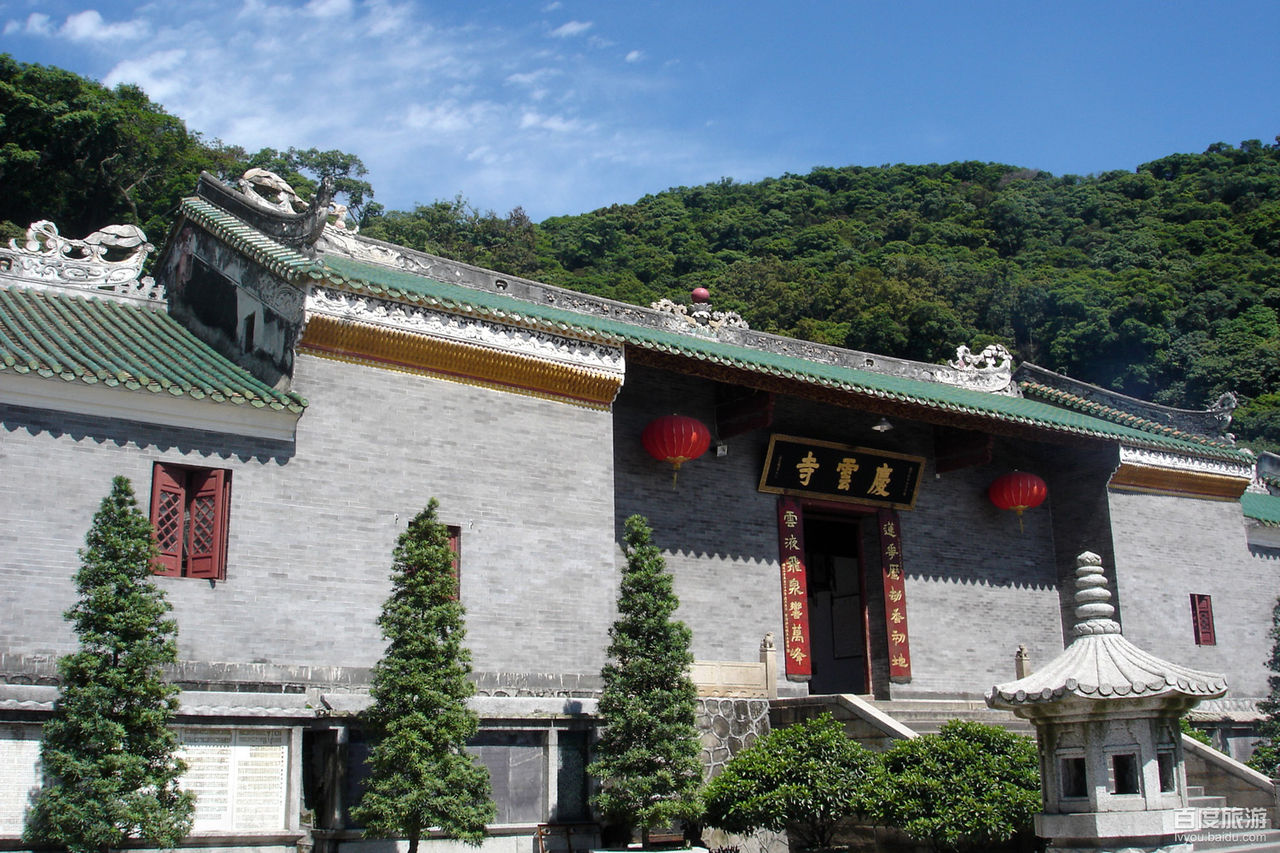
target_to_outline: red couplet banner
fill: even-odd
[[[896,681],[909,681],[911,677],[911,666],[902,549],[898,514],[895,510],[884,509],[877,512],[877,520],[881,554],[886,630],[888,639],[890,679]]]
[[[782,496],[778,502],[779,551],[784,617],[784,635],[783,642],[786,675],[789,680],[806,681],[812,676],[806,570],[801,505],[796,499]]]

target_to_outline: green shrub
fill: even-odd
[[[1192,725],[1188,718],[1184,716],[1179,718],[1179,722],[1180,732],[1207,746],[1214,747],[1212,739],[1209,733]]]
[[[827,847],[842,819],[867,813],[879,773],[876,755],[847,737],[841,724],[827,714],[786,728],[774,730],[737,754],[705,789],[705,822],[728,832],[747,834],[762,830],[787,831],[805,847]]]
[[[1036,747],[1031,740],[994,726],[952,720],[936,735],[929,734],[898,742],[882,756],[884,775],[876,814],[881,823],[901,829],[917,841],[926,841],[943,850],[985,849],[1031,829],[1033,816],[1042,809]]]

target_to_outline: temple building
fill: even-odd
[[[259,172],[231,187],[206,174],[181,208],[149,278],[140,275],[149,248],[138,229],[118,228],[71,240],[42,222],[0,254],[0,572],[9,593],[0,602],[0,843],[19,837],[28,793],[38,782],[39,725],[56,700],[56,658],[75,649],[66,612],[86,530],[114,475],[128,476],[157,526],[162,585],[179,626],[180,738],[198,800],[195,831],[200,847],[283,851],[303,843],[335,850],[360,841],[347,812],[357,796],[367,744],[357,722],[382,642],[376,619],[388,592],[392,546],[410,518],[434,496],[455,543],[482,729],[472,748],[490,770],[498,811],[491,845],[533,839],[540,825],[590,823],[586,765],[620,573],[622,521],[636,512],[650,519],[692,632],[705,762],[712,769],[769,725],[769,712],[817,697],[844,697],[842,708],[906,720],[901,710],[979,704],[989,685],[1010,681],[1019,649],[1031,668],[1057,657],[1072,638],[1076,554],[1099,553],[1123,636],[1157,656],[1226,676],[1227,692],[1196,709],[1236,758],[1247,758],[1257,700],[1267,695],[1268,632],[1280,583],[1280,469],[1236,446],[1228,435],[1231,400],[1199,413],[1147,404],[1023,363],[996,346],[941,364],[919,363],[755,332],[705,292],[645,309],[370,240],[329,219],[327,198],[308,207]]]

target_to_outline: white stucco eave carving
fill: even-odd
[[[1120,463],[1176,471],[1210,474],[1252,481],[1254,475],[1253,467],[1250,463],[1193,456],[1162,450],[1130,446],[1121,444],[1120,449]]]
[[[306,299],[306,317],[324,316],[343,321],[377,326],[417,335],[422,335],[567,365],[619,377],[625,373],[625,358],[621,348],[509,325],[485,319],[455,315],[444,312],[322,287],[313,287]]]

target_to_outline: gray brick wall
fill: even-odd
[[[1267,695],[1266,668],[1272,641],[1267,635],[1280,586],[1280,564],[1250,553],[1239,503],[1116,491],[1110,496],[1115,558],[1114,569],[1119,588],[1125,637],[1149,652],[1184,665],[1225,674],[1230,688],[1229,697],[1247,698]],[[1211,646],[1195,645],[1189,599],[1191,593],[1211,595],[1218,644]]]
[[[153,460],[229,468],[234,474],[227,581],[163,580],[179,619],[181,655],[209,679],[359,683],[382,649],[375,620],[386,591],[392,545],[410,516],[435,495],[444,519],[463,528],[462,591],[476,668],[487,691],[582,691],[597,683],[617,591],[621,521],[632,512],[647,515],[671,568],[698,659],[755,660],[764,633],[783,636],[774,497],[756,489],[770,430],[933,457],[932,428],[899,421],[890,434],[871,432],[876,415],[779,397],[774,427],[729,439],[727,456],[708,455],[684,467],[674,490],[669,467],[648,457],[639,435],[651,418],[678,410],[714,424],[715,383],[633,365],[613,414],[462,384],[304,356],[297,359],[295,388],[312,402],[293,444],[4,407],[0,468],[10,487],[0,494],[0,581],[15,592],[0,599],[0,646],[6,666],[43,669],[72,643],[61,613],[72,603],[76,553],[93,512],[116,472],[130,477],[145,503]],[[1063,648],[1061,585],[1080,549],[1098,550],[1119,571],[1118,598],[1129,638],[1172,660],[1228,673],[1235,695],[1259,695],[1265,687],[1266,632],[1276,594],[1275,561],[1249,555],[1238,504],[1129,494],[1096,499],[1109,467],[1105,452],[1001,440],[992,463],[937,476],[928,464],[915,510],[901,512],[913,673],[910,684],[887,685],[883,612],[875,569],[866,577],[876,693],[895,696],[980,695],[990,684],[1013,678],[1013,651],[1024,642],[1036,667]],[[984,491],[996,476],[1017,467],[1049,473],[1050,501],[1018,519],[991,506]],[[1200,649],[1191,642],[1189,592],[1213,594],[1220,646]],[[1140,612],[1131,600],[1156,602]]]
[[[0,495],[0,579],[11,592],[0,603],[0,649],[15,657],[50,656],[70,650],[72,638],[60,615],[72,602],[76,556],[93,512],[117,472],[130,477],[145,504],[154,459],[231,469],[233,480],[227,579],[223,582],[162,578],[179,623],[182,659],[271,667],[370,667],[382,650],[376,618],[389,587],[390,554],[397,534],[432,495],[440,499],[442,520],[462,527],[462,600],[468,609],[469,641],[477,671],[596,674],[601,666],[616,584],[612,516],[612,439],[608,413],[446,381],[300,356],[294,387],[312,402],[299,424],[295,448],[212,434],[10,408],[5,410],[0,467],[9,485]]]
[[[754,660],[761,635],[772,630],[780,641],[782,628],[775,496],[758,492],[758,482],[770,431],[922,455],[933,456],[932,429],[899,421],[896,430],[882,435],[869,430],[879,416],[783,397],[778,398],[773,427],[728,439],[728,456],[716,458],[713,451],[682,468],[677,489],[672,489],[669,467],[651,459],[640,444],[640,434],[650,419],[677,411],[714,424],[714,383],[632,365],[614,412],[618,520],[637,512],[651,519],[657,543],[665,550],[681,601],[679,616],[693,628],[696,658]],[[928,465],[915,510],[901,512],[913,667],[912,683],[892,686],[893,696],[980,695],[993,683],[1013,678],[1013,655],[1019,643],[1027,643],[1034,661],[1046,661],[1063,648],[1049,506],[1026,514],[1021,532],[1014,516],[992,508],[984,493],[989,482],[1023,460],[1002,444],[993,464],[937,476]],[[885,647],[877,574],[867,578],[873,646]]]

